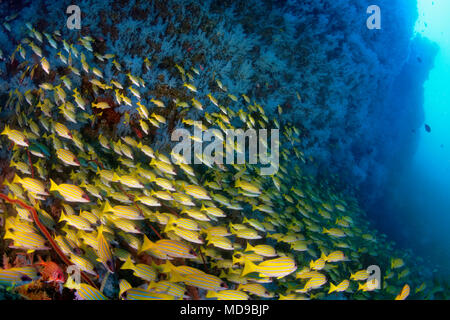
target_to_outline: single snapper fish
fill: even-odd
[[[65,138],[70,139],[71,139],[72,141],[73,137],[69,129],[63,124],[59,123],[55,123],[54,128],[58,135]]]
[[[396,296],[395,300],[404,300],[409,296],[410,292],[410,288],[408,284],[405,284],[400,293]]]
[[[350,278],[351,280],[360,281],[364,281],[368,279],[370,275],[369,274],[367,270],[361,270],[351,274]]]
[[[72,253],[70,253],[69,256],[69,260],[83,271],[87,273],[92,275],[97,276],[97,275],[94,269],[94,265],[87,259],[85,258]]]
[[[78,285],[80,286],[76,289],[76,294],[77,300],[108,300],[106,296],[101,292],[97,289],[87,284],[82,283]]]
[[[122,297],[123,293],[125,293],[127,290],[132,288],[131,284],[126,280],[125,279],[121,279],[119,282],[119,297]]]
[[[61,148],[56,151],[58,158],[64,162],[65,164],[75,166],[80,166],[80,163],[77,158],[70,150],[64,149]]]
[[[101,225],[98,231],[97,241],[98,241],[97,249],[97,253],[99,258],[98,260],[105,265],[106,268],[112,273],[114,273],[115,269],[112,251],[108,242],[103,234],[104,232],[104,227],[105,226]]]
[[[13,180],[13,183],[16,183],[21,184],[24,189],[33,194],[41,195],[45,196],[49,194],[47,190],[42,182],[33,178],[26,177],[22,179],[17,175],[16,174]]]
[[[260,297],[267,298],[271,298],[275,296],[267,290],[264,286],[258,283],[248,283],[246,284],[239,284],[237,290],[241,290]]]
[[[142,213],[134,206],[119,205],[117,206],[111,207],[111,206],[108,201],[107,201],[103,210],[103,212],[109,212],[113,213],[116,217],[128,219],[133,220],[140,220],[144,219],[144,217]]]
[[[310,278],[305,285],[306,286],[302,289],[296,290],[296,292],[305,293],[313,289],[315,289],[319,288],[324,285],[327,281],[327,279],[325,275],[323,274],[318,273],[318,274]]]
[[[342,292],[347,290],[349,286],[350,282],[349,280],[343,280],[342,282],[337,285],[335,285],[332,283],[330,283],[330,288],[328,292],[328,294],[332,293],[333,292]]]
[[[61,211],[60,222],[65,221],[69,225],[77,229],[87,231],[93,231],[93,229],[90,222],[86,219],[80,216],[74,214],[72,215],[68,215],[66,216],[63,211]]]
[[[208,194],[206,190],[200,186],[194,185],[189,185],[185,186],[185,193],[197,199],[204,200],[211,200],[211,198]]]
[[[273,259],[264,261],[257,265],[248,260],[245,261],[244,268],[241,275],[242,277],[249,273],[258,272],[264,276],[281,278],[286,276],[290,274],[296,270],[297,266],[295,262],[292,258],[288,257],[281,257]]]
[[[197,243],[198,244],[202,244],[204,243],[198,231],[187,230],[182,228],[172,226],[168,226],[165,231],[166,233],[171,231],[177,236],[189,242]]]
[[[32,232],[21,232],[17,231],[7,230],[4,235],[4,239],[9,239],[13,240],[13,245],[9,247],[16,248],[25,249],[32,253],[35,250],[47,250],[50,248],[45,245],[46,240],[40,234]]]
[[[220,278],[213,275],[208,274],[204,273],[193,273],[184,276],[180,276],[178,280],[184,282],[187,286],[192,286],[206,290],[213,291],[218,291],[225,290],[228,288],[225,282],[220,279]]]
[[[33,281],[31,277],[24,273],[20,272],[20,270],[8,269],[0,269],[0,286],[11,287],[16,287],[24,285],[29,283]]]
[[[187,245],[182,242],[174,240],[164,239],[159,240],[154,243],[144,236],[144,241],[140,250],[140,253],[150,249],[155,249],[159,251],[168,256],[176,258],[196,258],[197,255],[195,254],[194,250]]]
[[[50,70],[50,65],[46,58],[44,56],[41,60],[41,66],[44,71],[48,74],[49,74]]]
[[[276,250],[271,246],[269,245],[261,245],[251,246],[250,243],[247,243],[247,248],[246,246],[245,252],[250,251],[252,251],[259,255],[266,257],[273,257],[277,256]]]
[[[164,293],[172,296],[176,298],[181,298],[186,297],[185,292],[186,294],[186,290],[184,286],[176,283],[165,280],[164,280],[156,282],[152,282],[148,285],[147,290],[154,292],[160,293]]]
[[[217,298],[217,300],[248,300],[249,296],[244,292],[239,290],[223,290],[218,292],[212,291],[208,291],[206,295],[206,298]]]
[[[89,197],[82,189],[75,185],[69,184],[63,184],[57,185],[51,178],[50,181],[51,185],[50,187],[50,191],[58,191],[63,197],[66,201],[73,202],[79,202],[86,203],[90,202],[90,198]]]
[[[131,288],[122,293],[122,298],[126,300],[174,300],[175,296],[169,294],[156,292],[147,290],[142,288]]]
[[[106,102],[99,102],[97,103],[92,103],[92,107],[100,109],[108,109],[112,107]]]
[[[27,147],[29,146],[29,142],[25,135],[21,132],[17,130],[12,129],[11,130],[7,124],[5,127],[5,128],[1,134],[3,135],[7,135],[8,138],[12,141],[18,145],[22,146]]]
[[[121,269],[127,269],[132,270],[135,272],[133,274],[138,277],[144,280],[149,282],[153,281],[157,278],[157,274],[155,269],[151,266],[144,264],[134,264],[131,260],[131,256],[128,257],[128,258],[122,266]]]

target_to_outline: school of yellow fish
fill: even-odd
[[[10,166],[16,169],[14,180],[4,182],[9,197],[19,199],[36,208],[40,220],[54,236],[54,240],[72,263],[99,285],[106,276],[115,278],[117,295],[107,297],[102,290],[85,283],[78,283],[69,275],[64,285],[82,299],[190,299],[188,287],[198,288],[199,298],[214,299],[405,299],[412,294],[421,300],[440,290],[417,275],[417,265],[412,256],[394,249],[384,236],[373,231],[353,196],[339,192],[332,183],[305,173],[304,166],[314,162],[293,145],[300,142],[300,132],[296,127],[280,121],[283,110],[279,106],[277,118],[269,118],[262,106],[243,93],[229,91],[215,75],[216,90],[202,98],[192,82],[196,76],[210,76],[185,61],[171,67],[180,77],[180,90],[191,99],[186,101],[146,95],[147,83],[138,75],[129,74],[118,56],[94,52],[95,38],[82,36],[73,44],[62,38],[60,32],[42,33],[28,24],[28,36],[22,40],[9,59],[17,61],[21,81],[33,81],[35,88],[22,92],[21,87],[11,89],[5,109],[12,108],[15,114],[2,130],[2,146],[13,145]],[[172,160],[170,152],[152,149],[151,129],[165,127],[173,115],[181,115],[178,121],[188,129],[271,128],[280,128],[280,167],[276,174],[263,176],[257,164],[218,164],[206,162],[192,165]],[[11,249],[30,252],[50,249],[46,239],[35,226],[29,211],[19,205],[9,205],[15,214],[7,216],[3,236]],[[142,137],[137,134],[118,136],[99,122],[100,114],[114,107],[103,98],[112,96],[117,105],[126,105],[137,110],[136,114],[123,116],[126,125],[137,125]],[[0,270],[0,286],[22,286],[40,278],[33,267]],[[126,84],[115,78],[106,79],[101,70],[111,63],[115,74],[127,74]],[[369,265],[379,265],[382,278],[369,280]],[[186,110],[196,110],[202,125],[186,117]],[[61,208],[58,221],[49,213],[56,202]],[[84,127],[97,130],[94,138],[84,135]],[[145,57],[145,72],[152,72],[151,62]],[[206,104],[217,111],[210,113],[205,111]],[[55,60],[63,66],[51,66]],[[78,86],[82,79],[90,83]],[[145,105],[145,96],[152,105]]]

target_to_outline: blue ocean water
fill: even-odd
[[[450,78],[450,24],[447,16],[450,11],[450,4],[446,1],[419,0],[418,5],[418,18],[415,28],[416,35],[419,35],[433,42],[438,51],[433,61],[433,65],[422,87],[416,88],[423,91],[423,125],[411,134],[419,137],[417,143],[408,160],[399,164],[397,171],[385,186],[386,192],[384,197],[380,198],[372,215],[380,227],[393,237],[403,247],[413,249],[415,253],[430,259],[428,263],[434,265],[443,273],[448,273],[450,265],[450,214],[450,150],[449,146],[450,140],[450,97],[447,89]],[[422,63],[427,63],[427,52],[418,50],[413,58]],[[383,212],[381,220],[377,215],[376,209]],[[426,125],[431,129],[428,133]]]

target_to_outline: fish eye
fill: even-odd
[[[195,252],[191,249],[189,252],[189,254],[194,255],[196,255]]]
[[[19,278],[23,281],[31,281],[32,280],[29,276],[25,275],[24,275]]]
[[[225,282],[221,282],[220,286],[224,288],[227,288],[227,286]]]
[[[238,253],[236,254],[235,255],[236,258],[240,258],[241,256],[242,255]]]

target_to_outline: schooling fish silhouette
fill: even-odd
[[[431,132],[431,127],[429,125],[425,124],[425,129],[427,132]]]

